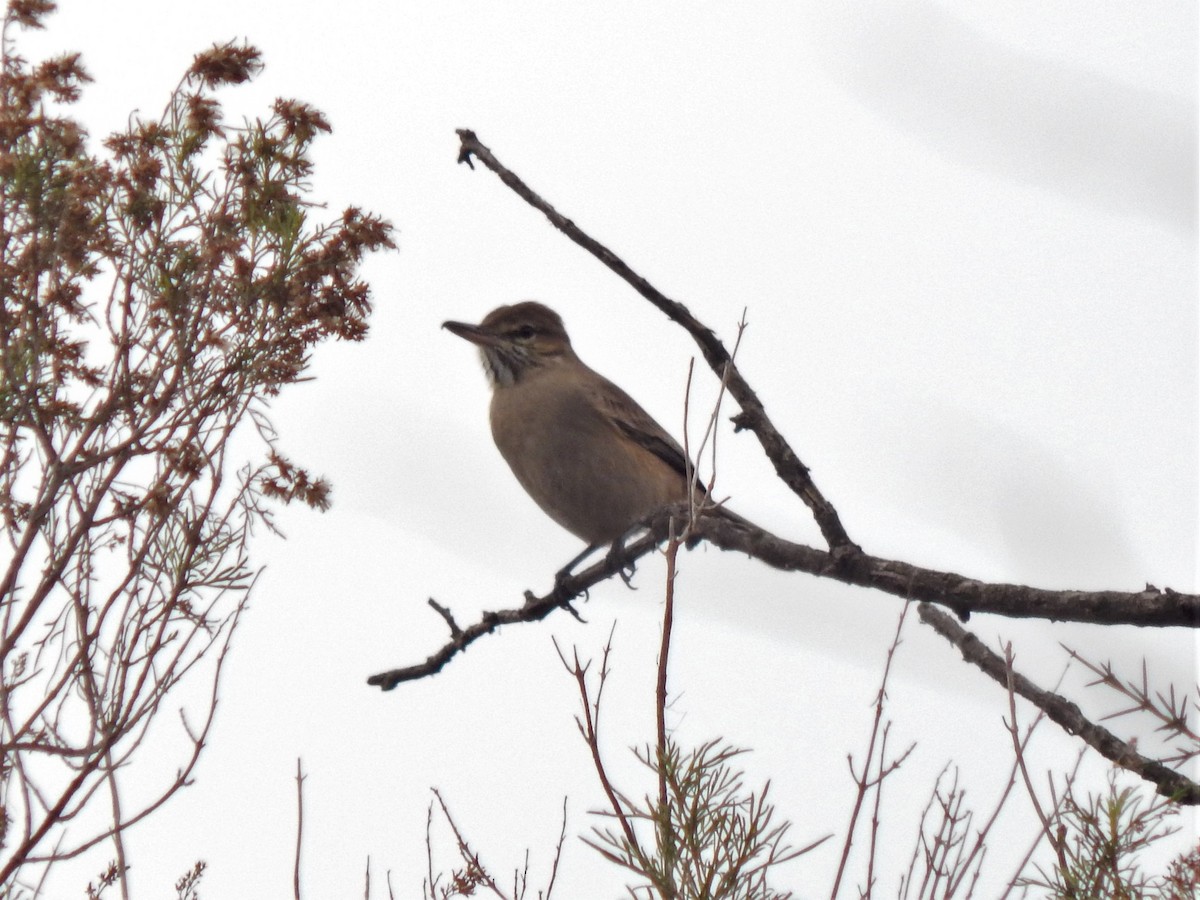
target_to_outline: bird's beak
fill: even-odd
[[[502,339],[488,331],[482,329],[478,326],[467,323],[452,321],[446,321],[441,326],[454,334],[470,342],[480,346],[497,346],[503,343]]]

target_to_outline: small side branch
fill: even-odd
[[[622,568],[651,552],[660,541],[657,529],[627,545],[620,556],[609,554],[588,569],[563,579],[548,593],[540,597],[526,591],[524,604],[520,607],[483,612],[477,621],[466,627],[459,627],[450,610],[431,599],[429,603],[447,624],[452,638],[422,663],[374,674],[367,679],[368,684],[389,692],[401,683],[435,675],[457,655],[477,640],[497,630],[501,625],[543,620],[558,608],[565,608],[574,613],[571,602],[587,593],[588,589],[620,572]]]
[[[1069,733],[1078,736],[1105,758],[1156,785],[1158,793],[1182,804],[1200,805],[1200,785],[1156,761],[1141,755],[1131,745],[1085,717],[1076,705],[1057,694],[1041,689],[1024,676],[1011,669],[1003,657],[991,650],[950,616],[923,602],[918,608],[919,618],[958,648],[965,660],[975,665],[1001,685],[1028,700]]]

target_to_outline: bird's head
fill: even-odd
[[[493,387],[511,386],[537,369],[574,357],[570,342],[560,316],[547,306],[533,301],[525,301],[512,305],[501,306],[491,312],[477,325],[453,321],[444,322],[443,327],[478,346],[486,373]]]

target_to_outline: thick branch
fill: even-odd
[[[747,522],[720,516],[704,516],[694,524],[692,533],[725,550],[740,551],[775,568],[827,577],[852,585],[876,589],[901,597],[942,605],[964,618],[975,612],[997,614],[1017,618],[1036,618],[1112,625],[1119,624],[1153,627],[1200,626],[1200,595],[1182,593],[1149,585],[1139,592],[1108,591],[1050,590],[1014,584],[984,582],[951,572],[934,571],[904,562],[862,554],[846,557],[787,541]]]
[[[742,410],[733,420],[738,430],[747,429],[755,434],[782,481],[805,502],[810,509],[829,547],[838,554],[852,554],[858,550],[845,531],[834,508],[817,489],[807,468],[772,423],[756,393],[741,375],[722,342],[681,303],[667,298],[608,248],[584,232],[526,185],[515,173],[503,166],[471,130],[461,129],[456,132],[462,141],[458,160],[472,166],[472,158],[478,159],[524,200],[544,214],[556,228],[597,258],[644,297],[691,334],[712,370],[721,378]]]
[[[1200,621],[1200,596],[1149,587],[1140,592],[1053,591],[1011,584],[994,584],[860,553],[849,558],[784,540],[724,510],[710,510],[689,525],[688,544],[699,537],[724,550],[742,552],[773,567],[788,571],[799,571],[889,593],[899,597],[943,605],[965,618],[972,612],[994,613],[1011,617],[1146,626],[1196,626]],[[552,591],[540,598],[527,591],[524,606],[483,613],[477,622],[461,628],[449,610],[431,599],[429,604],[447,623],[451,639],[422,663],[375,674],[367,682],[388,691],[403,682],[432,676],[472,643],[505,624],[538,621],[586,593],[589,588],[619,572],[624,565],[649,553],[666,533],[669,516],[687,515],[683,508],[665,511],[651,523],[652,531],[627,547],[624,556],[609,556],[579,574],[561,580]]]
[[[1158,793],[1182,804],[1200,805],[1200,785],[1158,762],[1141,755],[1128,743],[1123,741],[1106,729],[1093,723],[1084,716],[1076,705],[1057,694],[1042,689],[1014,670],[1011,674],[1013,691],[1032,703],[1070,734],[1077,735],[1104,757],[1157,786]],[[1003,659],[950,616],[928,604],[918,606],[919,618],[958,648],[965,660],[975,665],[1007,689],[1011,672]]]

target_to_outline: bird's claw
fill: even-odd
[[[554,585],[551,593],[567,594],[566,583],[575,575],[572,571],[574,563],[556,572],[554,579]],[[567,596],[557,603],[567,610],[580,621],[584,621],[578,613],[571,605],[573,599],[581,599],[586,603],[590,598],[590,589],[584,588],[581,593],[577,593],[575,597]]]
[[[638,590],[632,583],[632,577],[636,571],[636,561],[626,559],[624,543],[619,539],[613,543],[607,556],[607,563],[617,565],[616,572],[629,590]]]
[[[586,620],[582,616],[575,608],[572,604],[572,600],[568,599],[560,602],[560,606],[573,616],[575,619],[581,623],[586,624]]]

